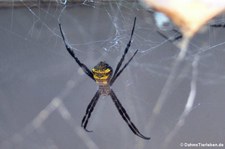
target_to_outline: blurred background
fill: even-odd
[[[175,66],[176,58],[180,51],[178,47],[180,40],[172,42],[161,35],[159,31],[170,39],[174,39],[179,34],[170,29],[161,31],[157,25],[152,11],[148,11],[140,5],[138,1],[132,0],[115,1],[101,0],[51,0],[32,1],[22,0],[0,0],[0,7],[0,95],[0,149],[116,149],[159,149],[163,148],[172,149],[179,149],[191,144],[195,145],[199,143],[206,144],[222,144],[225,149],[225,122],[224,118],[225,110],[225,27],[212,27],[208,24],[191,40],[185,57],[175,69],[170,86],[166,88],[167,94],[163,92],[167,80]],[[100,61],[105,61],[115,69],[118,62],[122,55],[130,36],[133,23],[135,16],[137,19],[132,44],[125,60],[126,62],[138,48],[139,51],[133,60],[113,85],[113,89],[137,128],[146,136],[151,137],[150,141],[135,136],[119,114],[114,104],[109,96],[101,96],[92,114],[87,127],[93,133],[88,133],[81,128],[81,121],[88,105],[98,88],[97,84],[85,75],[65,49],[59,30],[58,24],[61,23],[66,39],[75,52],[78,58],[91,69]],[[215,18],[214,24],[225,24],[224,15]],[[162,104],[157,102],[164,94],[165,102]],[[157,113],[157,105],[162,107]],[[202,145],[197,148],[206,148]]]

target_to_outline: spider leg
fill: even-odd
[[[88,132],[93,132],[86,129],[88,122],[89,119],[93,110],[94,110],[94,108],[100,96],[100,91],[98,90],[95,94],[88,106],[86,110],[85,116],[84,116],[82,120],[81,127],[82,127]]]
[[[65,39],[65,37],[61,27],[61,24],[59,23],[60,32],[64,43],[66,48],[69,53],[74,59],[77,63],[88,76],[95,81],[94,76],[93,78],[93,74],[86,65],[81,62],[80,61],[76,56],[73,50],[67,43]]]
[[[134,31],[136,22],[136,17],[135,17],[132,30],[130,37],[129,42],[128,42],[123,54],[118,64],[117,65],[117,66],[113,75],[112,80],[117,74],[117,73],[119,70],[121,66],[128,51],[131,45],[131,43]]]
[[[137,49],[133,55],[129,60],[123,67],[115,76],[115,77],[111,79],[110,84],[111,86],[119,76],[128,65],[136,54],[137,54],[138,50]]]
[[[110,95],[118,110],[120,114],[125,121],[128,125],[134,134],[144,139],[149,140],[150,138],[151,137],[146,137],[139,132],[139,131],[130,119],[130,118],[127,113],[125,109],[124,109],[122,105],[116,96],[113,90],[111,90]]]

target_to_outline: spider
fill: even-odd
[[[85,115],[82,120],[81,125],[87,132],[91,132],[86,128],[88,123],[88,121],[95,106],[98,100],[101,95],[106,96],[110,95],[117,109],[122,117],[134,134],[144,139],[149,140],[150,138],[151,137],[146,137],[139,132],[139,131],[133,123],[130,118],[126,111],[122,105],[114,92],[111,88],[111,87],[115,81],[120,75],[123,71],[128,65],[136,54],[137,54],[138,50],[136,50],[132,56],[125,65],[121,68],[121,66],[128,51],[131,45],[131,43],[135,27],[136,21],[136,17],[135,17],[132,30],[129,41],[120,60],[117,65],[114,74],[112,67],[107,64],[106,62],[102,61],[97,64],[92,70],[92,71],[76,57],[76,56],[73,50],[67,43],[65,39],[65,37],[61,27],[61,24],[59,23],[60,32],[64,43],[66,48],[69,53],[74,59],[76,62],[89,77],[96,82],[99,87],[99,88],[95,94],[91,101],[87,107]]]

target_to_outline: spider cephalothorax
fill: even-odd
[[[121,67],[121,66],[128,51],[131,45],[132,38],[134,31],[135,26],[136,18],[135,18],[130,38],[125,49],[121,59],[120,60],[117,65],[114,73],[113,74],[113,69],[106,63],[101,61],[101,62],[96,65],[92,70],[92,71],[76,57],[76,56],[72,48],[66,43],[65,38],[63,32],[61,28],[61,24],[59,24],[60,30],[60,32],[66,48],[69,53],[88,76],[98,84],[99,88],[92,99],[87,108],[86,111],[85,115],[82,120],[81,126],[87,131],[90,131],[86,129],[88,122],[88,121],[95,106],[100,96],[101,95],[105,95],[103,96],[110,95],[117,109],[122,117],[134,134],[144,139],[145,139],[149,140],[150,138],[143,135],[142,135],[133,123],[114,92],[111,88],[111,87],[115,81],[120,75],[123,71],[128,65],[136,54],[138,50],[136,50],[131,58],[126,62],[122,68]]]
[[[106,63],[103,61],[99,62],[92,70],[93,76],[96,81],[97,84],[102,85],[106,85],[108,84],[113,72],[111,67]]]

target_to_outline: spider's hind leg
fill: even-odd
[[[75,54],[73,49],[70,47],[66,41],[62,28],[60,23],[59,22],[59,27],[61,36],[63,40],[65,46],[69,54],[73,57],[76,62],[82,69],[86,74],[87,75],[93,80],[95,81],[94,76],[93,78],[93,74],[87,66],[81,62]]]
[[[130,36],[130,38],[127,44],[123,54],[120,60],[117,65],[114,73],[112,77],[113,83],[115,80],[115,78],[117,75],[124,60],[126,55],[127,54],[129,49],[131,45],[132,40],[135,28],[136,22],[136,16],[134,19],[132,30]]]

